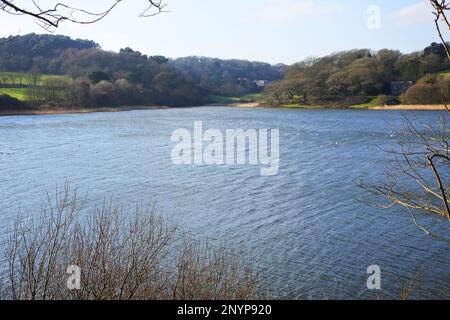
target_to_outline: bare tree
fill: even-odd
[[[387,181],[380,185],[368,188],[373,192],[384,196],[389,202],[382,207],[387,208],[398,206],[405,207],[410,214],[416,226],[433,238],[450,243],[450,235],[445,232],[450,230],[440,228],[441,222],[450,224],[450,169],[449,128],[447,124],[447,114],[442,114],[439,128],[434,124],[424,123],[417,119],[412,120],[405,116],[405,128],[401,132],[397,147],[387,151],[393,155],[394,159],[393,165],[387,173]],[[420,222],[418,217],[419,213],[436,218],[436,220],[427,220],[426,225]]]
[[[445,49],[448,57],[450,60],[450,49],[448,43],[445,39],[442,33],[441,29],[441,25],[444,24],[447,29],[450,30],[450,23],[447,17],[447,13],[450,9],[450,3],[446,0],[429,0],[434,10],[433,13],[435,17],[435,24],[438,34]]]
[[[388,181],[381,185],[368,187],[372,192],[385,197],[389,202],[383,207],[388,208],[395,206],[401,206],[409,212],[416,226],[430,237],[450,243],[450,183],[450,145],[449,128],[447,124],[450,111],[446,101],[442,101],[447,111],[442,114],[439,125],[424,123],[417,119],[411,119],[405,116],[405,127],[398,142],[398,147],[388,151],[394,155],[394,165],[388,172]],[[450,3],[446,0],[429,0],[434,10],[435,26],[450,61],[450,50],[448,42],[446,42],[441,30],[442,22],[450,31],[450,23],[446,15],[450,8]],[[429,220],[421,223],[417,215],[421,213],[435,218],[434,223]],[[437,91],[433,94],[443,97],[442,93]]]
[[[46,29],[57,28],[64,22],[70,22],[80,24],[92,24],[101,20],[122,3],[124,0],[110,0],[108,5],[105,5],[105,9],[98,12],[89,10],[87,6],[81,7],[74,6],[68,3],[64,3],[58,2],[53,5],[44,7],[38,0],[27,1],[7,0],[0,0],[0,10],[13,15],[25,15],[36,19],[39,25]],[[156,15],[164,11],[166,4],[163,0],[142,0],[144,4],[139,17],[148,17]]]

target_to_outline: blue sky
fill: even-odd
[[[359,48],[369,48],[377,50],[383,48],[398,49],[405,53],[422,49],[430,43],[439,40],[433,27],[433,19],[428,1],[424,0],[341,0],[166,0],[168,12],[158,16],[149,18],[138,18],[140,12],[145,8],[146,0],[125,0],[111,15],[97,24],[88,26],[65,24],[54,33],[75,37],[91,39],[101,44],[104,49],[115,50],[128,46],[147,54],[159,54],[171,57],[198,55],[223,58],[234,58],[263,61],[274,63],[292,63],[310,56],[321,56],[337,51]],[[23,34],[31,32],[44,33],[31,19],[0,13],[0,35]],[[94,10],[114,0],[93,1],[67,0],[71,4],[80,4]],[[367,22],[373,16],[378,22],[376,11],[370,11],[376,15],[368,15],[368,8],[374,5],[380,10],[379,28],[368,28]],[[41,0],[41,3],[55,3],[55,1]]]

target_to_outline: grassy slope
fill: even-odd
[[[0,72],[0,83],[3,83],[15,85],[33,85],[33,76],[30,74],[24,73],[4,72]],[[26,88],[0,88],[0,94],[5,94],[22,101],[26,101],[27,97]],[[47,80],[54,79],[58,80],[66,77],[63,76],[49,75],[40,75],[36,84],[41,85]]]
[[[238,103],[243,101],[248,102],[256,102],[260,100],[263,94],[259,93],[254,93],[256,94],[251,94],[245,95],[241,97],[231,97],[225,96],[211,95],[210,98],[213,103],[220,103],[229,104]]]
[[[252,102],[256,102],[261,100],[263,96],[263,94],[261,93],[256,93],[252,94],[248,94],[240,98],[243,100]]]
[[[374,98],[376,99],[372,99],[370,102],[363,104],[356,105],[352,105],[348,108],[353,109],[368,109],[380,106],[380,102],[379,104],[378,99]]]
[[[326,107],[322,106],[309,105],[295,104],[284,104],[286,105],[282,105],[279,107],[286,109],[323,109]]]
[[[231,97],[223,96],[211,95],[210,98],[213,103],[222,103],[227,104],[232,103],[236,103],[240,101],[240,98],[238,97]]]
[[[9,84],[13,84],[32,85],[33,83],[33,75],[26,73],[8,72],[4,72],[0,71],[0,82],[3,82]],[[53,79],[58,79],[65,78],[64,76],[50,75],[39,75],[38,77],[37,84],[40,85],[46,80]]]
[[[22,101],[26,101],[27,99],[26,88],[0,88],[0,94],[5,94]]]

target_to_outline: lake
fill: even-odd
[[[38,213],[48,191],[52,193],[67,180],[78,187],[80,193],[88,193],[88,206],[99,204],[106,198],[114,197],[129,206],[152,197],[164,212],[177,215],[186,231],[200,237],[207,237],[215,241],[226,241],[229,246],[236,248],[244,247],[261,269],[265,286],[291,298],[328,299],[377,298],[375,294],[366,287],[368,265],[381,266],[383,291],[397,298],[402,279],[415,277],[424,270],[424,296],[431,298],[448,298],[450,278],[450,246],[428,238],[414,226],[409,215],[400,208],[383,210],[367,202],[374,199],[357,185],[358,180],[380,181],[393,157],[380,150],[395,143],[398,134],[394,128],[402,123],[402,113],[395,111],[298,110],[248,109],[221,107],[200,107],[196,108],[45,116],[0,117],[0,234],[4,233],[19,211]],[[222,130],[240,128],[246,129],[275,128],[280,130],[280,165],[278,175],[262,177],[259,166],[184,166],[173,165],[170,153],[175,144],[170,139],[173,131],[180,128],[193,129],[194,121],[203,121],[203,127]],[[440,112],[417,112],[416,116],[422,120],[438,123]]]

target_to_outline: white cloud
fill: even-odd
[[[390,15],[390,19],[396,23],[400,25],[413,25],[426,23],[430,23],[432,17],[431,13],[432,9],[429,4],[429,1],[422,0],[421,2],[404,7],[399,10],[394,12]]]
[[[309,0],[288,0],[282,1],[278,0],[276,1],[270,1],[271,3],[259,11],[259,16],[266,19],[275,20],[286,20],[303,18],[310,17],[316,17],[335,14],[341,12],[342,7],[338,5],[324,4],[317,4],[317,1]]]

